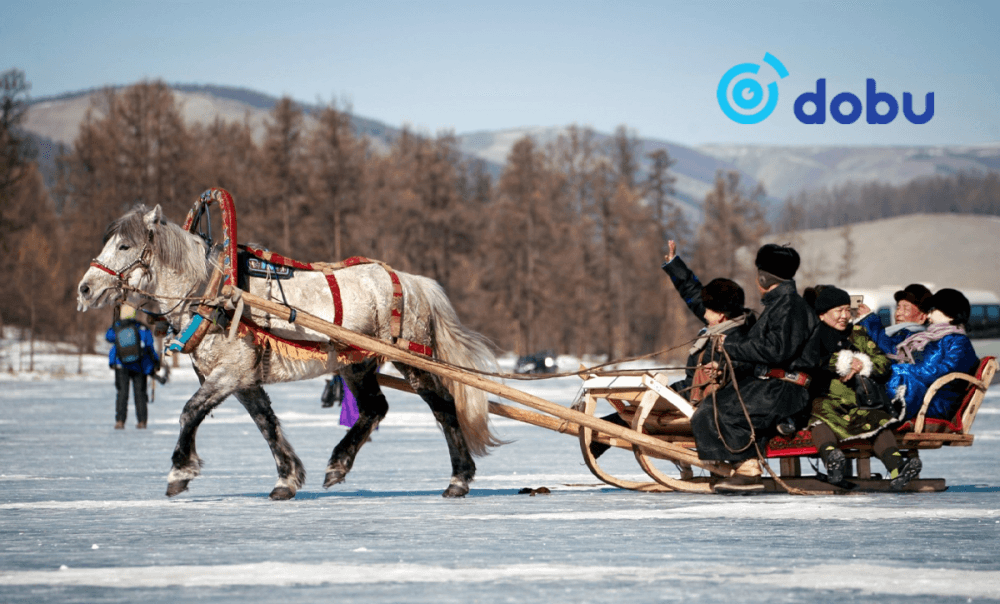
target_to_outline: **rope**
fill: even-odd
[[[755,429],[752,422],[746,405],[739,390],[738,383],[735,377],[735,370],[732,360],[725,348],[713,342],[713,348],[717,348],[722,354],[726,362],[727,370],[731,376],[733,386],[750,430],[749,443],[738,450],[733,450],[725,440],[718,422],[718,409],[715,392],[712,393],[712,401],[716,428],[719,433],[719,437],[726,449],[733,453],[739,453],[748,449],[750,445],[754,446],[758,460],[777,484],[791,495],[818,495],[814,493],[791,486],[782,480],[778,473],[774,472],[768,463],[757,441]],[[711,336],[717,339],[718,336]]]

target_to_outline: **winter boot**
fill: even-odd
[[[891,471],[889,487],[891,491],[902,491],[913,478],[917,477],[922,469],[922,461],[918,458],[908,458],[899,469]]]
[[[124,430],[125,426],[124,421],[117,421],[115,424],[114,429],[117,430]]]
[[[827,473],[827,481],[832,484],[836,484],[840,483],[844,480],[847,461],[844,453],[838,448],[834,447],[823,455],[825,465]]]
[[[762,472],[759,462],[755,459],[750,459],[739,463],[731,476],[713,485],[713,492],[720,494],[746,494],[763,491]]]

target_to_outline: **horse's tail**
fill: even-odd
[[[492,344],[486,337],[462,325],[454,309],[440,285],[433,280],[425,279],[430,286],[422,289],[430,308],[434,338],[435,357],[452,365],[490,372],[497,371],[497,361],[491,349]],[[455,403],[458,420],[470,452],[477,456],[487,455],[489,448],[506,443],[493,434],[490,427],[487,394],[482,390],[439,376],[444,387],[451,393]]]

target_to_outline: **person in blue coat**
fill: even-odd
[[[915,417],[919,411],[926,393],[931,384],[940,377],[953,372],[972,373],[980,362],[963,326],[969,319],[971,308],[968,299],[959,291],[952,289],[942,289],[935,293],[928,302],[930,324],[925,331],[911,335],[898,345],[894,353],[887,355],[897,363],[892,366],[892,373],[886,386],[890,395],[905,404],[907,419]],[[953,382],[938,391],[929,406],[926,418],[952,419],[960,403],[961,389]]]
[[[913,334],[924,331],[929,309],[928,303],[933,294],[925,287],[918,283],[907,285],[903,290],[895,292],[894,297],[897,303],[894,316],[895,324],[887,328],[882,325],[881,318],[866,305],[861,303],[858,308],[860,317],[855,323],[864,327],[869,336],[885,354],[893,354],[897,346]]]
[[[123,304],[118,313],[118,317],[106,333],[106,340],[113,344],[109,352],[109,366],[115,371],[116,399],[116,430],[124,429],[127,413],[127,407],[130,382],[133,387],[138,429],[146,429],[148,416],[147,376],[158,370],[160,364],[152,334],[146,326],[135,319],[136,309]],[[136,360],[127,359],[123,361],[121,356],[132,356],[131,345],[122,344],[122,352],[118,348],[123,334],[133,327],[138,331]]]

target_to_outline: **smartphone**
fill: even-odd
[[[850,295],[850,308],[856,309],[863,303],[864,295]]]

